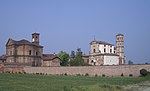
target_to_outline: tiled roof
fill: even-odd
[[[81,57],[89,57],[89,55],[84,55]]]
[[[57,58],[61,59],[59,57],[53,54],[43,54],[43,61],[50,61],[56,58]]]
[[[31,35],[39,35],[39,33],[36,33],[36,32]]]
[[[95,42],[99,44],[110,45],[115,46],[112,44],[108,43],[104,41],[92,41],[91,43]]]
[[[1,57],[0,55],[0,59],[6,59],[6,55],[2,55]]]
[[[115,36],[124,36],[124,35],[120,33]]]
[[[93,56],[120,56],[114,53],[105,53],[103,54],[97,54]],[[89,55],[92,56],[94,55]]]
[[[32,43],[27,40],[24,39],[19,41],[14,41],[15,44],[25,44],[32,45]]]
[[[28,41],[28,40],[23,39],[19,41],[16,41],[12,39],[7,40],[10,41],[12,41],[14,45],[32,45],[41,47],[43,46],[38,45]]]

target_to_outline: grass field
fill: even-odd
[[[4,74],[0,74],[0,91],[124,91],[122,87],[127,85],[134,84],[150,80],[150,77],[97,77],[79,76],[51,76],[37,75],[19,74],[10,74],[6,73]]]

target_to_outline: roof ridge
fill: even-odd
[[[93,41],[91,42],[96,42],[100,44],[112,45],[114,46],[114,44],[109,43],[105,41]]]

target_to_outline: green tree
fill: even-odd
[[[128,62],[129,65],[132,65],[133,63],[130,59]]]
[[[81,48],[77,48],[76,55],[77,56],[82,56],[82,53]]]
[[[70,66],[84,66],[85,64],[81,56],[76,56],[75,58],[70,60]]]
[[[73,51],[71,51],[70,57],[73,58],[75,58],[75,52]]]
[[[70,60],[70,66],[83,66],[88,65],[87,62],[86,64],[82,58],[82,53],[81,48],[78,48],[76,52],[76,53],[75,57]]]
[[[58,52],[58,56],[61,60],[61,61],[60,65],[63,66],[68,66],[69,64],[69,54],[63,51],[62,50],[59,54]]]
[[[148,75],[149,72],[145,69],[141,69],[140,72],[141,76],[145,76]]]

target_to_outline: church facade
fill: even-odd
[[[102,41],[97,41],[95,40],[90,43],[90,47],[89,60],[89,64],[92,65],[114,65],[125,64],[124,48],[124,36],[123,34],[119,34],[117,35],[116,36],[116,47],[112,44]]]
[[[33,33],[32,36],[32,40],[31,42],[27,40],[23,40],[25,39],[18,41],[16,41],[12,39],[9,39],[6,45],[6,60],[5,64],[8,65],[15,65],[19,66],[17,65],[33,66],[41,66],[42,57],[43,51],[43,45],[42,47],[39,43],[39,33]]]

